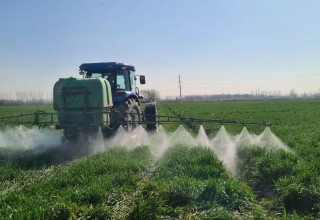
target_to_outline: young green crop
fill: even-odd
[[[150,158],[150,154],[147,147],[141,147],[131,151],[120,148],[116,148],[110,152],[75,160],[64,165],[54,166],[43,169],[34,168],[22,162],[15,166],[16,162],[8,159],[1,167],[10,166],[14,167],[19,173],[13,177],[1,174],[0,211],[0,219],[6,219],[10,218],[15,219],[46,219],[91,218],[99,218],[107,219],[120,214],[113,211],[114,206],[135,192],[137,184],[142,178],[140,174],[148,168]],[[25,160],[23,157],[18,160]],[[53,153],[51,156],[56,157]]]
[[[228,219],[233,219],[236,212],[241,216],[245,216],[254,210],[254,196],[247,186],[233,179],[226,171],[222,164],[213,153],[211,150],[197,147],[190,148],[185,146],[177,146],[169,149],[160,161],[156,164],[155,175],[152,180],[144,187],[143,191],[129,216],[129,219],[136,219],[139,215],[140,219],[155,219],[161,216],[165,218],[170,218],[170,217],[186,219],[186,218],[209,219],[222,217]],[[153,212],[145,212],[146,209]]]
[[[265,122],[272,123],[271,130],[292,149],[292,152],[270,152],[265,149],[249,146],[245,146],[238,151],[239,162],[238,171],[239,177],[251,186],[255,193],[262,201],[266,201],[266,205],[271,213],[274,211],[282,213],[285,209],[286,216],[295,215],[305,216],[313,218],[319,218],[320,208],[319,184],[320,164],[320,130],[319,126],[320,116],[318,112],[320,108],[320,100],[289,100],[285,101],[255,101],[233,102],[177,103],[167,103],[161,104],[161,109],[166,109],[166,114],[171,115],[187,117],[192,117],[204,119],[217,119],[234,120],[244,122]],[[203,125],[208,134],[215,134],[219,129],[220,125]],[[229,125],[231,126],[226,126],[227,131],[235,135],[240,133],[242,127]],[[261,133],[264,128],[258,127],[246,127],[249,131],[257,134]],[[198,132],[198,126],[189,128],[195,132]]]
[[[180,219],[313,219],[320,218],[320,193],[319,189],[320,175],[320,139],[319,116],[320,100],[288,100],[282,101],[211,102],[201,103],[157,103],[159,114],[207,119],[232,119],[244,122],[268,122],[273,124],[271,129],[292,151],[273,151],[257,146],[242,146],[237,153],[237,177],[232,177],[211,150],[199,147],[185,146],[171,147],[156,163],[150,153],[148,146],[140,147],[133,150],[117,147],[107,152],[89,156],[87,152],[78,146],[69,147],[64,145],[36,153],[31,150],[6,148],[0,146],[0,219],[75,219],[79,218],[116,219],[155,219],[159,218]],[[21,106],[19,107],[0,107],[0,115],[4,116],[39,110],[53,111],[51,106]],[[220,125],[204,125],[207,134],[212,136],[220,129]],[[239,134],[242,126],[225,126],[226,130],[233,135]],[[260,134],[264,128],[258,127],[247,127],[250,133]],[[169,131],[174,131],[180,125],[162,125]],[[190,132],[198,133],[198,126],[187,127]]]
[[[26,122],[29,124],[19,123],[24,125],[29,127],[33,126],[34,118],[34,117],[33,113],[38,111],[53,112],[54,112],[53,109],[52,105],[31,105],[29,106],[0,106],[0,118],[9,116],[24,115],[30,114],[30,116],[27,116],[19,117],[19,121]],[[13,123],[8,125],[10,125],[15,126],[20,124],[15,122],[18,120],[16,118],[12,118],[10,119],[5,119],[8,121],[12,121]],[[46,121],[50,121],[50,116],[45,117],[43,116],[38,120]],[[3,128],[7,126],[4,122],[3,124],[1,119],[0,122],[0,128]],[[54,120],[58,120],[56,116],[54,116]]]

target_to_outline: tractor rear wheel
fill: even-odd
[[[157,114],[156,103],[152,102],[154,103],[147,103],[145,107],[144,114],[147,128],[147,132],[148,131],[152,132],[157,131]]]
[[[91,143],[98,138],[99,130],[99,126],[69,126],[64,128],[64,135],[61,139],[61,142],[67,142],[65,141],[71,142],[75,142],[79,141],[81,143]]]
[[[61,137],[61,142],[66,142],[64,141],[69,140],[73,141],[77,139],[79,135],[79,133],[76,127],[77,126],[68,126],[64,127],[63,131],[64,135],[62,139]]]
[[[125,128],[123,129],[130,131],[135,128],[139,126],[141,123],[142,118],[141,117],[141,111],[140,107],[135,99],[128,99],[128,100],[115,106],[114,107],[114,111],[110,115],[111,119],[111,123],[109,127],[104,129],[103,131],[105,135],[105,136],[109,137],[113,135],[120,126],[121,125]]]
[[[126,125],[127,130],[130,131],[135,128],[138,127],[141,123],[141,111],[139,106],[135,99],[129,99],[126,103],[127,107],[128,111],[127,109],[126,122],[127,122]]]

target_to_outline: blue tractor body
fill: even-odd
[[[112,91],[112,97],[114,105],[121,103],[129,99],[133,99],[140,104],[139,90],[136,86],[136,82],[135,67],[131,65],[126,64],[117,62],[103,62],[101,63],[85,63],[79,66],[79,71],[80,75],[84,75],[85,78],[97,78],[101,77],[107,79],[111,85]],[[145,84],[145,80],[144,76],[140,76],[140,84]]]
[[[136,85],[137,77],[134,66],[116,62],[103,62],[101,63],[85,63],[79,66],[79,73],[85,77],[83,78],[103,78],[109,82],[111,89],[113,104],[109,113],[110,117],[110,124],[106,127],[102,127],[103,132],[107,135],[114,133],[121,124],[125,129],[130,130],[145,122],[148,130],[155,130],[156,126],[156,118],[149,114],[156,114],[155,104],[145,108],[145,112],[143,113],[140,106],[142,97],[139,94],[139,89]],[[145,84],[145,75],[139,75],[140,84]]]

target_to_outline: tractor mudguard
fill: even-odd
[[[116,91],[113,96],[113,103],[115,104],[122,103],[130,99],[134,99],[138,101],[140,100],[136,93],[135,93],[131,91]]]

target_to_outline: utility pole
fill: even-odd
[[[181,82],[181,77],[179,73],[179,83],[180,97],[180,102],[181,100],[181,87],[182,89]]]

